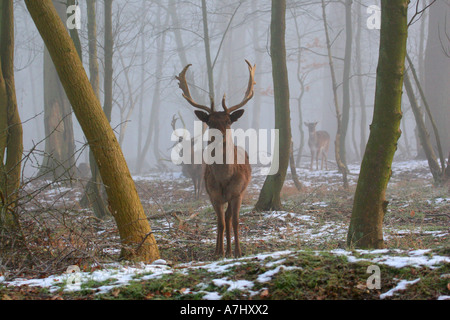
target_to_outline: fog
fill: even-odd
[[[209,104],[207,68],[205,53],[204,30],[201,1],[175,1],[115,0],[113,4],[114,57],[112,126],[117,134],[129,166],[134,174],[156,170],[179,170],[170,161],[170,153],[172,128],[170,124],[174,114],[181,116],[188,130],[193,130],[194,110],[183,98],[175,78],[187,63],[192,64],[189,73],[195,84],[190,83],[194,98],[202,104]],[[274,107],[270,52],[270,1],[262,0],[207,0],[207,13],[211,60],[213,64],[214,98],[219,102],[225,92],[229,106],[242,101],[247,84],[248,74],[245,59],[256,65],[255,97],[245,106],[245,114],[234,127],[239,128],[270,129],[274,128]],[[319,122],[317,128],[328,131],[333,142],[336,131],[336,120],[320,1],[288,1],[286,38],[291,107],[291,123],[295,155],[299,152],[300,130],[304,130],[305,140],[302,156],[308,158],[307,129],[302,122]],[[372,6],[379,6],[379,0],[353,1],[352,14],[353,36],[352,60],[350,74],[350,117],[346,143],[348,163],[358,163],[361,158],[361,139],[362,107],[366,109],[367,139],[372,116],[379,40],[378,18]],[[45,150],[43,43],[22,1],[16,2],[16,86],[19,111],[23,122],[25,153],[33,148]],[[343,60],[345,52],[345,6],[338,1],[327,4],[327,15],[338,84],[339,101],[342,107]],[[408,51],[423,79],[429,11],[416,16],[409,28]],[[404,94],[402,132],[396,158],[409,159],[416,157],[418,150],[415,132],[415,121],[406,96]],[[98,56],[100,65],[100,99],[103,103],[104,45],[103,1],[97,1]],[[89,66],[86,2],[79,1],[81,28],[77,30],[81,41],[85,70],[89,75]],[[88,162],[86,140],[73,114],[77,163]],[[144,145],[150,131],[152,136],[141,172],[136,172],[137,151]],[[29,176],[35,173],[42,154],[36,154],[32,161],[26,163],[25,173]],[[412,1],[410,7],[411,19],[416,11],[416,1]],[[434,50],[444,55],[445,46],[434,46]],[[329,160],[334,160],[334,148],[330,143]],[[362,80],[363,96],[358,86],[358,78]],[[360,37],[360,49],[356,49],[356,37]],[[447,146],[449,138],[444,132],[443,140]],[[442,19],[441,30],[449,29]],[[445,8],[448,16],[448,2],[442,1]],[[357,59],[361,60],[361,70],[357,69]],[[448,102],[443,107],[448,117]],[[443,100],[449,102],[448,91]]]

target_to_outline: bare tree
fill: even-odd
[[[48,49],[67,95],[72,104],[76,116],[85,134],[95,158],[102,178],[105,184],[111,211],[118,227],[120,236],[123,246],[121,254],[122,258],[146,261],[153,261],[159,258],[159,253],[156,242],[145,214],[134,183],[129,172],[127,165],[117,140],[106,116],[103,111],[81,63],[74,46],[63,24],[50,0],[44,0],[37,2],[33,0],[26,0],[26,5]]]
[[[337,130],[335,140],[335,156],[337,165],[339,170],[342,174],[343,180],[343,185],[346,190],[350,186],[348,185],[347,170],[346,164],[342,161],[341,156],[341,145],[342,123],[342,116],[341,111],[338,100],[338,92],[337,94],[338,85],[335,72],[333,58],[331,51],[332,44],[330,38],[328,30],[328,25],[326,11],[326,5],[324,0],[322,0],[322,14],[326,39],[328,58],[331,77],[335,109],[337,122]]]
[[[289,90],[288,75],[286,57],[285,35],[286,27],[286,0],[272,0],[271,40],[270,48],[272,63],[272,71],[274,88],[275,120],[275,128],[279,129],[280,135],[279,144],[275,146],[275,152],[279,152],[279,164],[277,174],[267,176],[254,209],[259,211],[270,210],[278,210],[282,208],[281,199],[281,192],[285,179],[290,156],[291,142],[290,108],[289,99]]]

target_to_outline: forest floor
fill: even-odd
[[[448,187],[434,187],[426,161],[394,161],[392,177],[387,191],[388,209],[384,222],[384,236],[386,248],[381,250],[358,250],[345,246],[359,166],[350,166],[350,190],[343,190],[340,176],[335,170],[323,171],[310,171],[306,163],[296,170],[303,185],[303,191],[297,191],[289,173],[282,194],[284,211],[254,212],[253,208],[265,178],[260,168],[253,168],[253,176],[242,205],[240,219],[240,237],[243,257],[217,260],[213,256],[216,236],[216,218],[206,195],[195,201],[191,182],[178,172],[152,173],[134,178],[158,245],[161,259],[151,264],[117,262],[120,245],[116,226],[112,220],[98,221],[89,210],[79,208],[78,201],[83,192],[80,182],[53,184],[43,181],[35,181],[24,188],[28,195],[21,211],[21,223],[28,244],[0,256],[0,299],[51,299],[55,300],[100,299],[234,300],[349,299],[450,299],[450,196]],[[380,286],[372,287],[374,270],[379,270]],[[68,268],[76,268],[76,273],[67,273]]]

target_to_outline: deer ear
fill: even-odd
[[[209,115],[207,113],[200,111],[194,111],[194,112],[199,120],[205,123],[207,123],[209,119]]]
[[[230,119],[232,123],[235,122],[244,114],[245,110],[243,109],[236,111],[231,114],[230,115]]]

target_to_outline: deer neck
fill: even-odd
[[[223,138],[223,163],[214,163],[210,165],[211,170],[216,178],[222,181],[227,179],[234,175],[238,165],[235,164],[236,158],[236,148],[233,142],[233,137],[230,130],[226,130],[226,133]]]
[[[310,141],[316,142],[317,140],[317,133],[315,129],[314,131],[310,131],[309,134],[310,137],[309,138]]]

